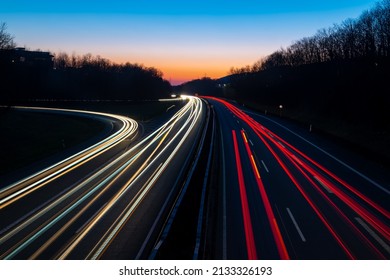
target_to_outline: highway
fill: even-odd
[[[94,112],[41,108],[23,108],[27,110],[54,110],[59,113],[92,115],[112,123],[112,133],[101,141],[57,163],[6,186],[0,186],[0,259],[283,259],[317,260],[326,259],[390,259],[390,204],[389,175],[374,177],[357,167],[329,145],[321,143],[310,134],[279,119],[259,114],[235,103],[212,97],[181,96],[187,101],[182,107],[174,109],[146,134],[137,121],[121,116]]]
[[[150,133],[138,137],[139,127],[136,121],[120,116],[90,112],[86,113],[117,120],[121,124],[115,133],[102,141],[70,157],[10,185],[0,187],[0,259],[128,259],[141,258],[153,245],[176,198],[180,194],[185,176],[197,149],[205,122],[207,109],[204,102],[195,97],[184,97],[188,102],[167,121]],[[85,113],[73,110],[75,114]]]
[[[218,226],[214,236],[205,237],[217,243],[208,255],[217,259],[390,259],[390,192],[388,186],[379,183],[350,166],[290,129],[267,117],[248,110],[243,111],[236,104],[212,97],[205,97],[212,106],[219,124],[218,129],[220,153],[219,160],[215,163],[220,166],[219,176],[220,188],[215,204],[217,211],[215,222]]]

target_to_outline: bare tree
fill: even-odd
[[[390,56],[390,0],[385,0],[382,2],[378,3],[374,11],[373,12],[375,20],[374,27],[378,54],[384,56]]]
[[[56,69],[64,69],[70,67],[71,67],[71,61],[68,54],[64,52],[60,52],[60,53],[54,55],[54,65]]]
[[[300,39],[285,49],[278,50],[267,57],[261,64],[261,70],[284,65],[295,66],[306,64],[330,61],[337,59],[352,59],[361,57],[390,56],[390,0],[383,0],[372,9],[364,12],[358,19],[348,19],[339,24],[327,29],[321,29],[313,36]],[[239,73],[241,69],[232,68],[234,72]],[[253,67],[252,72],[258,71],[258,67]]]
[[[13,40],[14,38],[6,31],[7,27],[6,23],[0,23],[0,49],[11,49],[15,47],[16,47],[16,45]]]

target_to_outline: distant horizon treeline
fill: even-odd
[[[58,88],[62,93],[82,90],[84,98],[92,97],[111,100],[116,99],[136,100],[145,99],[157,99],[163,97],[168,96],[171,90],[171,86],[169,82],[163,78],[163,73],[159,70],[153,67],[147,67],[141,64],[128,62],[122,64],[114,63],[107,59],[98,56],[94,56],[89,53],[84,55],[68,54],[64,52],[54,54],[53,60],[55,72],[63,74],[63,78],[73,79],[77,83],[72,85],[64,85],[66,88]]]
[[[169,96],[171,89],[170,83],[164,79],[161,71],[153,67],[147,67],[141,64],[131,63],[118,64],[104,58],[90,54],[80,55],[74,54],[70,55],[64,52],[52,54],[48,52],[30,51],[23,48],[16,48],[12,36],[6,32],[6,23],[1,23],[0,31],[0,102],[5,103],[40,99],[97,100],[142,100],[157,99]]]

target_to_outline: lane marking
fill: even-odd
[[[390,246],[387,245],[385,241],[376,234],[361,218],[357,217],[355,217],[355,219],[370,235],[385,249],[387,253],[390,253]]]
[[[163,243],[163,242],[164,241],[160,240],[155,247],[156,250],[159,250],[161,246]]]
[[[254,146],[253,142],[249,139],[250,144],[253,146]]]
[[[293,223],[301,238],[303,242],[306,242],[306,240],[301,230],[292,213],[289,208],[286,208],[287,211]]]
[[[267,173],[269,173],[269,171],[264,161],[262,159],[261,162]]]
[[[333,194],[332,190],[321,181],[318,177],[314,176],[314,179],[326,190],[327,190],[328,193]]]
[[[292,155],[292,157],[296,162],[302,166],[303,166],[303,165],[302,161],[298,159],[295,155]]]
[[[166,109],[166,113],[167,112],[174,107],[176,106],[174,105],[171,106]]]
[[[247,137],[246,136],[244,132],[242,134],[245,142],[248,143]]]
[[[255,161],[253,155],[250,155],[252,161],[256,174],[258,178],[262,178],[260,176],[260,173],[259,172]]]
[[[285,149],[286,148],[279,140],[278,143],[281,147]]]

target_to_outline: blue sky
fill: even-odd
[[[164,72],[166,78],[175,83],[208,75],[214,78],[226,75],[231,66],[239,67],[250,64],[280,48],[290,45],[293,41],[315,34],[318,29],[330,27],[348,18],[356,18],[364,11],[374,6],[377,1],[360,0],[296,1],[231,0],[165,1],[120,1],[116,0],[106,1],[22,1],[2,0],[0,11],[0,22],[7,22],[8,32],[14,35],[16,43],[20,46],[57,52],[62,51],[79,54],[92,53],[119,63],[126,62],[135,62],[158,68]]]

